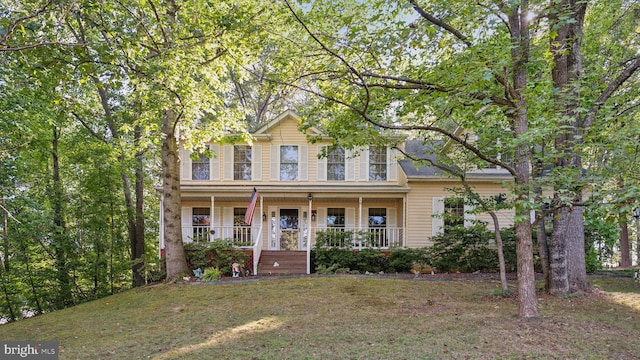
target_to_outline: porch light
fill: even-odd
[[[309,201],[312,201],[313,200],[313,196],[310,192],[307,197]]]
[[[640,218],[640,207],[637,207],[633,209],[633,215],[637,222]]]
[[[316,214],[317,210],[312,210],[311,213],[311,220],[314,221],[316,220]]]
[[[265,221],[267,220],[267,216],[266,213],[263,213],[262,216],[262,220]]]

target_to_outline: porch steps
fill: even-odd
[[[307,251],[289,251],[267,250],[263,250],[258,265],[258,275],[275,275],[298,274],[306,274],[307,268],[306,262],[307,258]]]

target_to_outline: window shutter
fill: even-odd
[[[212,154],[210,158],[210,180],[220,180],[220,145],[214,144],[215,145],[210,145],[210,147]]]
[[[354,208],[346,208],[345,211],[345,228],[348,229],[355,229],[356,227],[356,209]]]
[[[270,179],[273,180],[279,180],[280,176],[279,175],[279,170],[280,150],[280,146],[278,145],[271,145],[271,149],[270,160],[271,161],[270,168]]]
[[[317,217],[316,222],[318,230],[319,229],[326,229],[327,227],[327,208],[317,208]]]
[[[190,151],[186,149],[182,148],[180,150],[181,174],[181,180],[192,180],[192,169],[190,155]]]
[[[223,225],[222,232],[220,235],[220,239],[228,239],[233,238],[234,212],[234,207],[223,207]]]
[[[397,212],[395,208],[387,208],[387,222],[386,227],[388,228],[387,233],[389,244],[389,246],[393,245],[397,245],[398,239],[399,234],[397,230]]]
[[[234,149],[232,145],[224,145],[224,180],[233,180],[234,178],[233,172],[234,158]]]
[[[397,150],[396,150],[389,147],[387,149],[387,180],[392,181],[397,181]]]
[[[442,232],[444,227],[444,220],[442,216],[444,212],[444,197],[433,197],[433,204],[431,221],[432,225],[432,237]]]
[[[252,159],[251,157],[252,165],[252,180],[262,180],[262,145],[253,145],[252,148]]]
[[[369,152],[368,148],[364,149],[360,152],[360,181],[369,181]]]
[[[318,158],[317,161],[317,173],[318,181],[326,181],[327,179],[327,160],[324,156],[323,158]],[[326,147],[325,145],[318,145],[317,148],[317,154],[320,155]]]
[[[182,239],[184,243],[192,242],[193,240],[192,212],[192,207],[182,207],[181,215],[182,231]]]
[[[345,181],[355,181],[355,158],[354,151],[352,150],[345,150]]]
[[[464,204],[464,226],[467,227],[472,226],[473,222],[474,219],[475,221],[475,214],[470,213],[474,211],[474,207],[469,205]]]
[[[299,147],[298,162],[299,166],[298,167],[299,174],[298,175],[298,179],[302,181],[307,181],[308,179],[308,145],[300,145]]]

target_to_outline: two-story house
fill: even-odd
[[[384,249],[395,247],[429,247],[431,236],[443,230],[444,219],[436,215],[448,212],[465,215],[464,202],[448,200],[453,195],[446,190],[460,185],[457,181],[431,167],[415,167],[411,161],[399,159],[396,151],[388,147],[372,146],[355,152],[340,148],[328,149],[331,139],[324,137],[320,143],[310,144],[306,134],[299,131],[299,119],[295,113],[288,111],[254,132],[254,143],[233,145],[209,144],[213,157],[201,156],[194,161],[187,150],[181,148],[182,229],[184,242],[230,239],[236,246],[253,249],[254,272],[258,270],[258,263],[263,264],[261,272],[286,263],[285,256],[299,255],[309,273],[309,253],[315,241],[317,231],[340,231],[367,232],[366,239],[354,236],[352,240],[354,248],[369,247]],[[478,172],[469,178],[480,195],[496,195],[508,191],[502,185],[511,179],[505,171],[491,170]],[[258,191],[251,225],[246,224],[246,214],[254,187]],[[501,226],[511,226],[513,218],[513,212],[501,211]],[[407,152],[419,152],[420,142],[407,141],[404,146]],[[320,130],[311,128],[308,135],[322,135]],[[491,223],[490,216],[478,215],[481,219]],[[162,233],[159,247],[164,248]],[[317,156],[327,150],[327,157]]]

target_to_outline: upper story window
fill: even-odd
[[[327,151],[327,180],[334,181],[345,181],[345,150],[341,147],[336,148],[329,148]]]
[[[247,145],[234,145],[234,171],[233,169],[234,176],[234,180],[252,180],[252,151],[251,146]]]
[[[444,203],[444,231],[447,232],[447,229],[451,227],[462,225],[464,224],[464,200],[457,198],[445,198]]]
[[[294,145],[286,145],[280,147],[280,180],[288,181],[289,180],[298,180],[298,146]]]
[[[327,208],[327,227],[332,228],[345,228],[345,208]]]
[[[210,161],[209,157],[202,153],[199,153],[197,159],[192,159],[192,180],[210,180]]]
[[[387,151],[386,147],[382,146],[371,146],[369,149],[369,181],[387,181]]]

